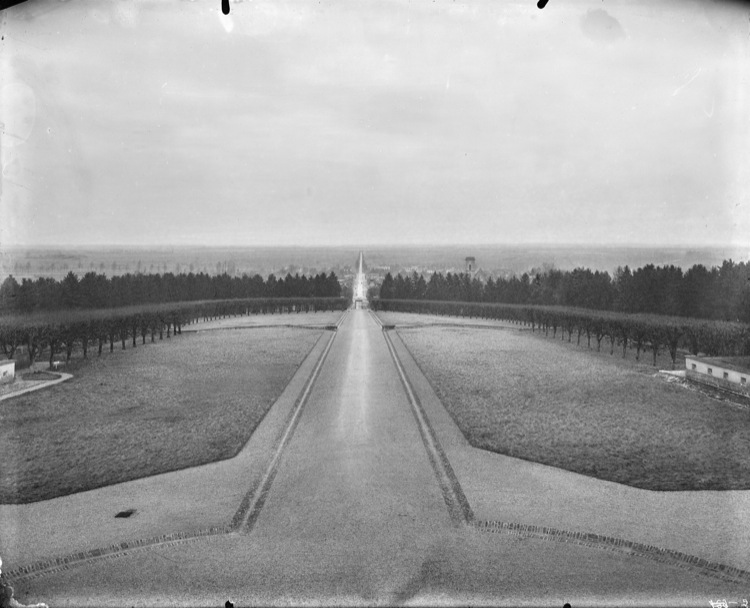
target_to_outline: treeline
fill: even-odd
[[[629,313],[639,313],[735,321],[750,322],[750,264],[728,260],[710,270],[702,265],[695,265],[686,271],[672,265],[666,266],[647,265],[633,271],[628,267],[618,268],[613,277],[609,273],[580,268],[570,271],[551,269],[508,279],[488,279],[486,283],[467,274],[435,273],[427,280],[415,272],[411,276],[387,275],[380,287],[380,298],[388,300],[392,299],[530,304],[544,306],[562,306]]]
[[[605,311],[597,311],[575,308],[529,305],[417,300],[387,300],[382,298],[371,301],[374,310],[471,317],[508,321],[529,326],[534,331],[539,330],[556,337],[560,330],[561,338],[571,342],[574,335],[579,346],[584,336],[588,347],[592,348],[592,337],[599,351],[605,337],[610,346],[610,355],[618,345],[624,358],[629,347],[635,349],[637,361],[643,351],[652,351],[654,366],[660,351],[669,352],[674,367],[679,349],[683,348],[694,355],[719,356],[750,355],[750,328],[743,323]]]
[[[183,326],[194,322],[230,316],[257,314],[313,312],[324,310],[345,310],[350,303],[344,298],[258,298],[174,303],[125,307],[113,309],[82,310],[24,315],[11,315],[0,317],[0,346],[8,359],[13,359],[21,349],[26,352],[30,366],[46,350],[51,367],[56,354],[64,352],[68,361],[74,349],[80,347],[85,359],[92,347],[100,356],[107,343],[111,352],[118,341],[124,350],[129,340],[135,348],[139,338],[144,345],[148,337],[152,341],[180,334]]]
[[[160,303],[214,300],[273,298],[337,298],[342,296],[342,289],[337,277],[332,271],[328,276],[324,273],[309,277],[289,274],[283,279],[276,278],[272,273],[265,281],[260,275],[236,277],[225,274],[212,276],[204,273],[194,274],[129,274],[109,277],[89,271],[80,279],[72,271],[60,281],[51,278],[23,279],[20,284],[13,276],[8,276],[0,286],[0,311],[23,313],[83,309],[97,309]]]

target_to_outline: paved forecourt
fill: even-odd
[[[237,470],[236,485],[245,489],[257,486],[241,525],[232,532],[187,542],[157,544],[111,556],[117,559],[90,559],[69,569],[16,579],[22,600],[45,601],[56,606],[137,603],[220,605],[231,599],[236,605],[307,603],[325,604],[470,603],[546,605],[628,603],[632,605],[706,605],[709,598],[739,595],[748,586],[700,575],[692,570],[623,553],[530,537],[482,533],[460,517],[468,512],[455,507],[460,488],[451,486],[450,463],[440,460],[441,451],[433,439],[446,439],[445,428],[432,435],[428,421],[419,416],[421,396],[408,391],[419,382],[403,381],[384,332],[369,311],[357,310],[348,313],[303,400],[296,416],[280,416],[288,426],[260,484]]]

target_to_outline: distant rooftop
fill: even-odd
[[[694,359],[698,361],[727,369],[731,369],[740,372],[750,372],[750,356],[736,357],[704,357],[690,356],[690,355],[686,358]]]

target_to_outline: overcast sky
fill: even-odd
[[[750,244],[750,22],[743,4],[705,1],[553,0],[541,11],[534,0],[480,1],[233,1],[229,17],[221,15],[221,0],[31,1],[2,12],[2,195],[0,245],[73,244],[339,245],[445,243],[605,243],[654,245]]]

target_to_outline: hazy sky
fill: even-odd
[[[739,3],[696,1],[553,0],[541,11],[534,1],[249,1],[232,3],[229,17],[221,15],[221,0],[54,0],[30,1],[1,13],[2,194],[0,244],[206,244],[211,245],[477,243],[631,243],[649,245],[750,244],[750,12]]]

